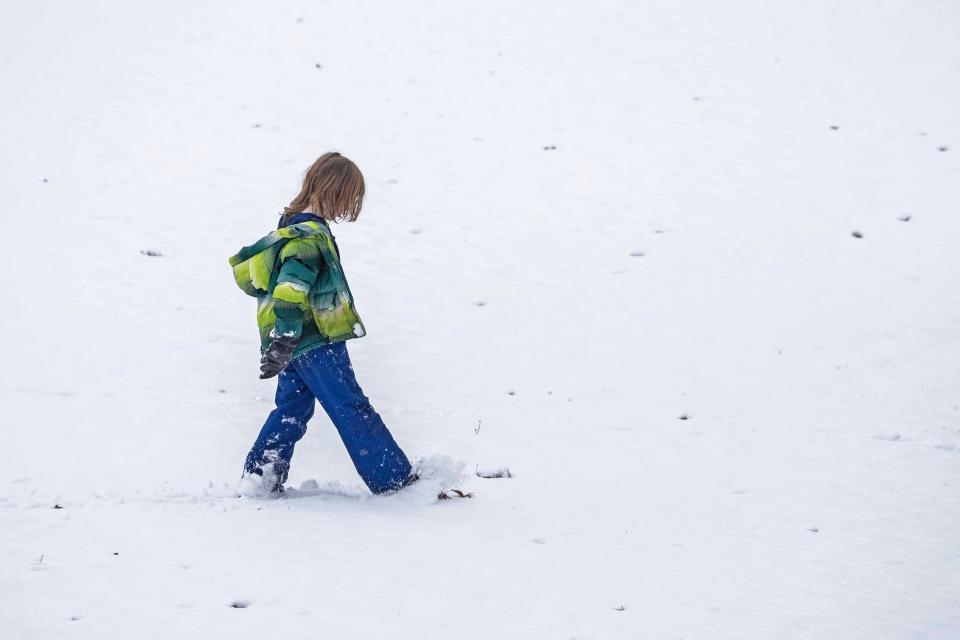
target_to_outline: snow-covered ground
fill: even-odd
[[[0,639],[240,638],[882,639],[960,639],[960,216],[960,7],[952,1],[563,2],[7,2],[0,4],[0,207],[7,292],[0,426]],[[259,381],[253,303],[233,285],[226,257],[270,228],[311,160],[331,148],[355,158],[368,178],[368,202],[359,223],[334,229],[369,337],[349,343],[361,383],[410,457],[426,457],[434,478],[393,497],[368,495],[325,416],[317,414],[294,459],[288,499],[235,499],[242,460],[271,405],[274,382]],[[436,502],[439,485],[460,486],[474,498]],[[511,479],[480,479],[474,471],[509,466]]]

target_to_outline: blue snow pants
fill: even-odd
[[[360,476],[374,494],[399,488],[407,482],[412,470],[410,463],[357,383],[345,343],[340,342],[318,347],[295,357],[279,375],[276,396],[276,408],[270,414],[246,459],[245,472],[263,475],[263,465],[273,463],[272,471],[281,485],[286,481],[295,445],[305,434],[307,423],[314,413],[315,400],[319,401],[335,426]]]

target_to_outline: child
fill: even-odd
[[[340,253],[327,222],[357,220],[365,191],[363,175],[352,161],[336,152],[324,154],[307,170],[300,193],[284,210],[277,229],[229,259],[238,285],[247,293],[258,298],[257,318],[261,339],[261,379],[278,376],[275,406],[247,457],[244,469],[244,493],[282,493],[296,442],[303,437],[317,399],[337,429],[360,476],[372,492],[381,493],[398,489],[417,479],[408,460],[357,383],[344,341],[366,334],[340,265]]]

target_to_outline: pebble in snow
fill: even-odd
[[[862,239],[863,235],[861,231],[856,230],[851,233],[851,235],[855,238]]]
[[[645,256],[645,252],[641,251],[632,251],[630,254],[631,257],[643,257]]]
[[[912,219],[912,215],[904,215],[898,218],[899,221],[908,222]]]

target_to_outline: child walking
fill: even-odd
[[[366,335],[341,267],[339,251],[328,222],[355,221],[361,210],[366,185],[358,166],[337,152],[325,153],[307,170],[300,193],[284,210],[277,229],[229,259],[239,288],[258,299],[257,319],[261,340],[261,379],[277,376],[276,408],[270,413],[244,463],[245,493],[282,493],[296,443],[303,437],[317,399],[334,424],[361,478],[374,494],[398,489],[416,480],[409,461],[357,383],[344,341]]]

